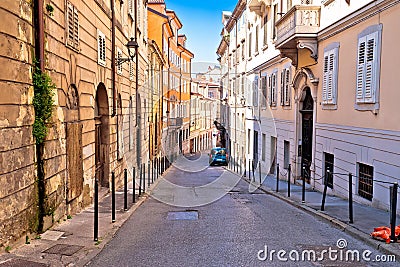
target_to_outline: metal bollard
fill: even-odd
[[[280,170],[279,163],[277,163],[277,168],[276,183],[276,192],[279,192],[279,180]]]
[[[248,176],[250,182],[251,180],[251,162],[249,159],[249,164],[248,173],[249,175]]]
[[[150,165],[151,161],[149,161],[148,164],[148,187],[150,187],[151,183],[151,163]]]
[[[288,197],[290,197],[291,185],[290,179],[291,177],[291,164],[288,165],[288,171],[287,169],[288,175],[287,179],[288,185],[287,185],[288,187]]]
[[[143,194],[146,190],[146,178],[145,180],[146,176],[146,163],[143,163]]]
[[[140,163],[139,168],[139,191],[138,195],[141,196],[142,190],[142,166]]]
[[[324,177],[324,186],[322,202],[321,207],[321,211],[324,211],[326,198],[328,182],[328,177],[331,178],[330,175],[331,175],[330,170],[327,170],[327,176]]]
[[[305,202],[305,168],[303,165],[303,169],[302,182],[302,202]]]
[[[136,175],[135,170],[136,172],[135,167],[133,167],[132,175],[133,175],[132,179],[133,185],[132,191],[133,189],[132,196],[132,203],[135,203],[136,199],[135,198],[135,184],[136,186],[135,181],[135,177]]]
[[[349,173],[349,188],[348,193],[349,191],[349,198],[348,196],[349,202],[349,223],[353,223],[353,190],[352,175],[353,174]]]
[[[94,241],[98,241],[98,216],[99,212],[98,205],[98,180],[97,173],[95,177],[94,194]]]
[[[112,175],[111,187],[112,195],[112,222],[113,222],[117,221],[115,219],[115,174],[113,170]]]
[[[255,167],[254,164],[254,160],[252,160],[252,170],[253,182],[255,182],[255,177],[254,173],[255,169],[254,171]]]
[[[124,210],[125,212],[128,208],[128,199],[127,201],[128,195],[128,184],[127,169],[124,169]]]
[[[398,186],[398,184],[394,182],[393,186],[390,187],[391,199],[391,206],[390,204],[391,212],[390,221],[391,233],[391,237],[390,235],[391,242],[397,242],[397,239],[395,231],[396,221],[397,200]]]
[[[261,167],[261,163],[259,160],[258,164],[259,174],[259,182],[261,186],[262,183],[262,178]]]

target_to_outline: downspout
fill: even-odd
[[[110,0],[111,8],[111,13],[112,19],[111,17],[112,22],[111,29],[111,66],[112,78],[111,76],[112,84],[112,99],[113,103],[112,114],[111,116],[114,117],[116,114],[116,94],[117,96],[115,82],[116,77],[115,70],[116,72],[115,59],[115,42],[116,44],[115,37],[115,12],[114,1],[116,0]],[[117,121],[117,132],[118,130],[118,119]],[[119,139],[118,138],[118,134],[117,135],[117,139]],[[117,140],[117,145],[119,141]]]
[[[44,152],[44,142],[36,145],[37,170],[38,190],[38,221],[37,232],[42,233],[43,231],[45,211],[45,200],[46,196],[45,187],[45,183],[44,162],[43,158]],[[41,72],[45,72],[44,59],[45,61],[44,52],[44,23],[43,4],[43,0],[35,0],[34,5],[34,13],[35,47],[35,55],[37,62],[38,67],[40,68]]]
[[[136,73],[135,82],[135,90],[136,108],[135,106],[136,114],[136,122],[137,132],[136,130],[137,137],[136,135],[137,145],[136,147],[137,151],[137,159],[136,157],[137,165],[138,169],[142,161],[141,160],[141,124],[140,126],[141,120],[140,112],[139,108],[140,102],[138,90],[139,74],[139,63],[138,52],[139,46],[135,51],[136,66],[135,75]],[[140,0],[135,0],[134,5],[135,20],[134,21],[134,37],[137,43],[139,44],[137,37],[137,27],[138,25],[137,20],[138,16],[137,15],[138,10],[137,5],[138,5],[138,1],[142,1]]]

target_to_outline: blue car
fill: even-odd
[[[228,164],[228,158],[229,160],[228,154],[226,150],[226,148],[220,148],[219,147],[211,149],[209,156],[209,164],[212,165],[223,165],[227,166]]]

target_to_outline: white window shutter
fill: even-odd
[[[268,89],[269,93],[268,102],[271,107],[272,103],[272,73],[268,78]]]
[[[284,68],[281,72],[280,79],[281,77],[280,82],[280,103],[283,107],[284,103],[284,92],[285,82],[284,84],[285,78],[285,71]]]
[[[367,103],[374,103],[375,101],[376,78],[377,62],[376,57],[377,59],[377,46],[378,34],[379,33],[375,32],[367,36],[366,45],[366,55],[365,82],[364,101]]]
[[[329,54],[330,53],[326,52],[324,54],[324,58],[323,75],[323,82],[322,95],[322,99],[324,103],[327,101],[328,76],[329,57]]]
[[[284,99],[284,103],[286,106],[290,106],[290,69],[288,68],[286,69],[285,70],[285,78]]]
[[[358,45],[358,49],[357,70],[356,96],[357,102],[363,102],[364,100],[364,89],[365,77],[364,75],[366,67],[366,36],[359,38]]]
[[[335,60],[333,51],[331,50],[329,54],[328,63],[328,74],[327,72],[328,79],[326,95],[326,99],[328,103],[332,103],[333,97],[333,89],[334,71],[334,60]]]

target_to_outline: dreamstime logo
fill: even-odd
[[[258,251],[257,256],[258,260],[263,261],[275,261],[275,260],[284,262],[291,261],[297,262],[302,261],[318,262],[323,261],[338,262],[336,261],[345,262],[358,262],[362,261],[369,262],[395,262],[396,258],[395,255],[376,255],[373,258],[372,251],[368,250],[362,250],[362,251],[354,249],[354,250],[347,249],[348,244],[346,239],[338,239],[336,243],[336,247],[329,247],[321,250],[309,249],[297,250],[293,250],[287,251],[283,249],[278,250],[272,249],[270,251],[267,245],[264,246],[264,249]]]
[[[264,180],[270,170],[273,159],[269,152],[274,155],[276,144],[270,136],[276,136],[276,128],[272,113],[265,97],[266,92],[254,85],[258,78],[254,75],[228,82],[221,74],[221,68],[207,69],[215,63],[192,63],[192,75],[183,75],[172,68],[161,76],[149,77],[149,81],[139,88],[140,99],[132,103],[139,102],[140,123],[133,128],[133,118],[123,118],[120,140],[124,140],[118,148],[123,151],[124,156],[130,171],[141,163],[147,163],[149,158],[141,158],[141,151],[148,150],[152,143],[161,137],[161,149],[160,155],[166,158],[173,167],[180,171],[190,173],[201,173],[209,167],[209,150],[215,143],[212,139],[201,146],[207,150],[200,153],[200,157],[195,159],[187,158],[182,152],[189,152],[192,138],[198,138],[197,133],[188,134],[192,127],[192,122],[195,117],[201,128],[205,128],[216,119],[220,123],[224,122],[227,129],[226,144],[232,143],[229,153],[232,159],[232,164],[242,165],[242,171],[251,164],[257,179],[253,179],[249,186],[249,192],[255,191]],[[184,186],[170,182],[166,179],[161,179],[151,194],[154,198],[169,205],[181,207],[194,207],[209,204],[221,198],[234,188],[240,180],[240,176],[224,170],[218,177],[208,184],[197,186]],[[155,91],[161,92],[154,86],[156,80],[163,76],[166,80],[170,76],[169,85],[171,89],[163,94],[154,100]],[[249,129],[252,134],[251,139],[253,143],[256,136],[259,140],[260,150],[246,155],[246,133]],[[205,81],[215,85],[215,91],[210,87],[204,88]],[[200,97],[194,101],[190,99],[194,90]],[[158,126],[158,133],[162,132],[162,136],[155,136],[154,130]],[[147,99],[148,92],[153,92],[153,99]],[[224,86],[222,92],[222,102],[219,88],[222,83]],[[156,123],[154,113],[159,113]],[[201,138],[196,141],[205,142]],[[200,72],[205,74],[196,76]],[[195,109],[190,105],[196,105]],[[194,110],[195,114],[189,113]],[[139,182],[136,178],[137,187]]]

